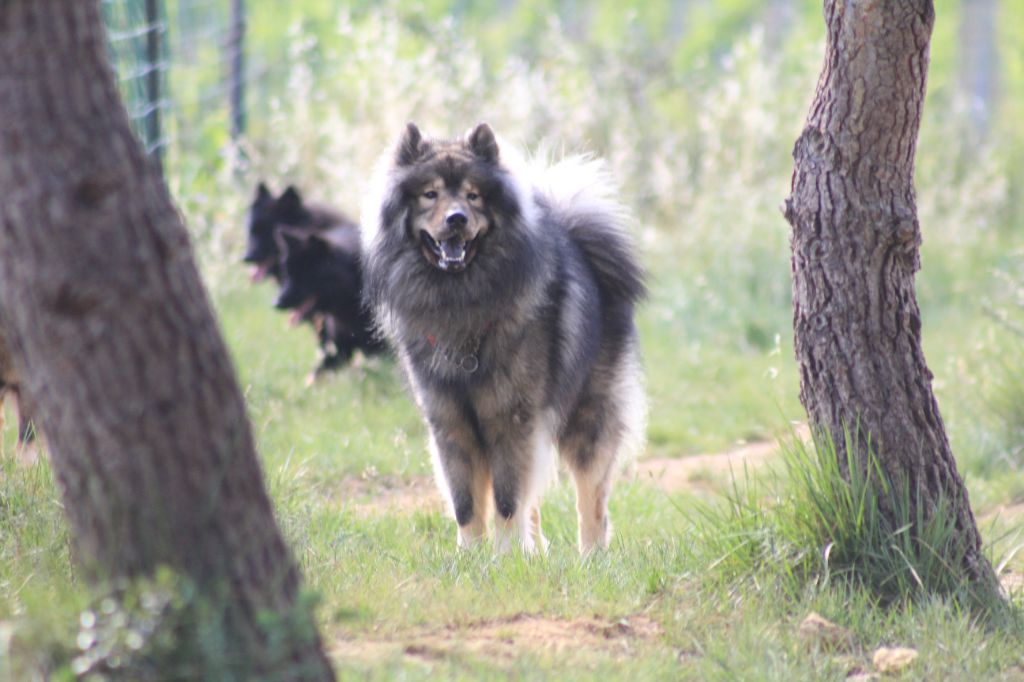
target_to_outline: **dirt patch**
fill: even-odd
[[[636,480],[647,482],[667,492],[708,489],[727,479],[730,474],[741,475],[745,468],[753,470],[774,458],[781,446],[777,440],[741,444],[730,450],[719,453],[694,455],[680,458],[661,458],[645,460],[637,463],[635,469]],[[416,512],[444,511],[444,503],[433,479],[427,475],[408,478],[380,474],[370,471],[363,475],[345,478],[332,494],[332,499],[357,515],[365,517],[387,514],[412,514]],[[806,427],[799,427],[796,431],[797,438],[806,439],[809,433]]]
[[[978,523],[981,527],[987,525],[998,518],[999,521],[1006,523],[1015,523],[1024,517],[1024,502],[1016,502],[1008,504],[1000,504],[978,517]]]
[[[432,478],[425,476],[418,476],[407,479],[394,476],[377,476],[352,477],[344,479],[332,498],[360,517],[378,516],[384,514],[396,514],[407,515],[417,512],[431,512],[443,510],[444,506],[442,499]]]
[[[526,653],[531,654],[583,657],[598,655],[620,659],[627,659],[641,654],[660,637],[661,631],[657,623],[643,615],[635,615],[613,621],[598,617],[559,619],[527,614],[519,614],[509,617],[409,631],[385,638],[371,636],[336,639],[331,651],[333,657],[343,660],[373,661],[398,655],[421,660],[437,660],[460,654],[468,654],[499,661],[512,661]]]
[[[758,468],[775,457],[781,448],[780,441],[762,441],[741,444],[730,450],[719,453],[694,455],[680,458],[660,458],[641,461],[637,465],[637,479],[649,482],[667,492],[674,492],[712,487],[714,483],[733,475],[741,476],[745,469],[750,470]],[[809,438],[809,428],[800,425],[795,431],[796,437],[802,440]]]
[[[1024,596],[1024,573],[1011,572],[1000,575],[999,579],[1002,587],[1010,596]]]

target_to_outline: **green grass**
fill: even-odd
[[[240,271],[220,279],[215,300],[245,391],[279,519],[300,560],[309,587],[319,598],[318,614],[328,648],[349,655],[336,663],[342,679],[841,679],[854,668],[869,670],[872,649],[885,643],[913,646],[922,654],[908,676],[919,679],[948,676],[996,677],[1023,665],[1024,638],[1018,630],[983,626],[953,598],[925,597],[885,607],[866,588],[836,580],[788,581],[786,575],[808,570],[820,555],[820,539],[796,532],[772,561],[764,560],[774,532],[770,510],[791,505],[790,514],[814,514],[812,502],[793,493],[799,472],[776,479],[777,488],[766,487],[764,473],[752,472],[734,488],[747,505],[736,527],[727,517],[736,502],[692,492],[662,493],[643,480],[620,482],[611,502],[616,537],[610,551],[582,562],[574,550],[576,522],[572,490],[564,480],[545,498],[544,527],[553,547],[547,557],[493,556],[486,547],[469,553],[456,551],[454,525],[436,502],[423,507],[387,506],[388,490],[429,475],[423,428],[391,359],[376,359],[344,370],[307,389],[303,380],[315,361],[315,340],[310,328],[286,328],[284,317],[269,308],[270,288],[247,286]],[[652,410],[650,456],[680,456],[786,430],[786,419],[795,416],[795,366],[787,342],[761,349],[742,339],[707,345],[689,357],[678,341],[686,326],[658,315],[665,294],[657,290],[641,316]],[[88,599],[72,582],[65,531],[47,463],[21,468],[11,459],[13,418],[4,431],[0,581],[0,620],[28,623],[18,636],[34,644],[35,658],[70,656],[74,652],[75,615]],[[609,624],[641,614],[655,624],[653,634],[602,638],[559,650],[528,639],[522,644],[500,644],[524,637],[515,624],[524,614],[564,625],[587,617]],[[1009,502],[1024,485],[1021,474],[995,465],[970,467],[972,494],[983,490],[980,513]],[[840,653],[807,648],[796,633],[800,620],[814,610],[853,632],[853,648]],[[481,647],[476,634],[482,624],[508,619],[508,632],[491,629],[499,644]],[[947,325],[943,338],[970,340],[970,324]],[[985,531],[1008,553],[1005,531],[1020,519]],[[941,368],[963,363],[937,350],[932,365]],[[949,399],[947,415],[982,408]],[[723,490],[732,488],[722,474],[707,473]],[[940,372],[943,392],[958,384]],[[735,549],[736,532],[744,534],[746,550]],[[947,353],[958,354],[960,343],[948,343]],[[1018,556],[1010,563],[1019,572],[1024,566]],[[696,509],[715,510],[702,518]]]
[[[792,436],[783,442],[777,471],[768,484],[758,480],[736,483],[724,506],[698,505],[696,516],[707,564],[725,581],[752,578],[763,582],[773,577],[785,591],[795,596],[812,587],[852,587],[872,596],[879,605],[905,604],[926,597],[943,596],[984,618],[1002,618],[1005,614],[1000,597],[988,587],[972,583],[964,566],[968,548],[956,529],[953,507],[956,501],[940,496],[925,503],[914,504],[915,495],[905,482],[891,480],[868,443],[865,464],[859,463],[855,451],[866,446],[847,433],[842,455],[827,434],[817,434],[810,444]],[[1012,560],[1012,550],[993,566],[1002,566]]]
[[[320,597],[319,616],[327,645],[342,652],[367,651],[337,662],[342,679],[530,679],[843,679],[851,669],[870,670],[870,653],[883,643],[913,646],[922,653],[909,676],[996,676],[1022,664],[1020,632],[985,627],[951,598],[923,598],[894,607],[881,606],[870,590],[837,581],[788,581],[794,571],[807,571],[820,555],[821,539],[797,532],[771,562],[763,560],[773,529],[769,510],[791,502],[791,514],[814,512],[809,500],[792,497],[792,473],[773,489],[761,487],[759,472],[735,489],[747,503],[738,529],[721,516],[700,519],[696,508],[727,514],[737,501],[696,499],[696,493],[661,493],[642,480],[621,483],[611,501],[616,537],[610,551],[583,563],[574,551],[575,514],[571,489],[564,481],[546,499],[543,524],[553,547],[547,557],[530,559],[515,554],[497,559],[486,549],[462,554],[454,548],[454,525],[435,504],[419,509],[359,506],[378,492],[428,475],[424,431],[392,362],[384,358],[345,370],[308,389],[303,381],[315,358],[315,341],[309,328],[286,329],[284,317],[269,308],[267,287],[248,288],[239,272],[221,281],[216,303],[243,382],[280,521],[301,562],[309,587]],[[691,361],[678,359],[678,326],[658,318],[656,294],[641,316],[652,406],[650,455],[679,456],[785,430],[785,405],[796,385],[790,348],[753,348],[745,339],[703,350]],[[32,511],[31,498],[55,500],[45,463],[27,470],[8,464],[6,482],[21,510],[39,529],[13,528],[13,536],[53,558],[43,574],[32,566],[33,600],[5,590],[6,618],[25,610],[42,620],[34,636],[56,648],[61,620],[41,595],[60,596],[69,571],[57,506]],[[658,625],[653,637],[615,639],[559,652],[532,644],[480,650],[473,635],[480,624],[525,614],[563,623],[594,616],[609,624],[640,613]],[[841,653],[808,649],[797,635],[797,625],[810,610],[819,612],[853,632],[853,648]],[[983,511],[1010,501],[1006,480],[1021,488],[1021,475],[988,466],[971,480],[972,490],[987,490]],[[738,531],[763,543],[744,555],[732,545]],[[933,366],[957,365],[956,360],[936,352]],[[29,574],[27,556],[19,556],[9,565]],[[345,499],[353,478],[362,481],[356,499]],[[58,614],[73,617],[76,595]],[[989,539],[1004,540],[1004,529],[989,528]],[[428,655],[416,655],[423,640],[433,643]],[[952,415],[969,406],[953,401]],[[520,636],[511,625],[506,639]],[[778,367],[774,379],[763,367]],[[651,366],[659,357],[664,371]],[[947,330],[968,330],[964,323]]]
[[[419,493],[431,490],[424,429],[392,359],[362,361],[307,388],[304,379],[316,361],[315,337],[308,327],[291,328],[271,306],[272,286],[249,286],[240,266],[214,258],[207,268],[220,321],[238,370],[279,520],[302,565],[308,588],[319,599],[318,619],[342,679],[843,679],[850,670],[871,670],[870,653],[880,645],[914,646],[922,656],[904,676],[910,679],[1011,677],[1024,668],[1024,638],[1019,627],[985,625],[953,596],[919,596],[885,605],[861,582],[825,578],[821,568],[820,505],[800,482],[808,470],[739,473],[736,484],[720,472],[700,471],[694,490],[664,494],[642,478],[619,483],[611,502],[616,537],[610,551],[582,562],[574,550],[576,522],[572,490],[564,479],[544,501],[544,529],[553,546],[545,558],[493,557],[486,547],[469,553],[456,551],[454,525],[434,499],[425,505],[398,504],[394,491],[411,483]],[[678,457],[728,448],[739,441],[785,435],[789,420],[802,418],[785,302],[754,288],[710,287],[697,263],[680,252],[651,258],[653,294],[639,316],[651,408],[648,457]],[[944,299],[931,299],[924,310],[924,340],[943,412],[993,559],[1010,558],[1007,568],[1024,573],[1019,514],[992,518],[996,509],[1024,501],[1024,475],[1007,456],[1014,446],[990,402],[1009,343],[977,308]],[[71,568],[59,499],[45,460],[29,468],[14,463],[14,415],[9,413],[4,430],[0,510],[0,623],[14,623],[18,634],[8,652],[37,670],[66,666],[77,656],[78,613],[90,604]],[[607,627],[641,617],[653,624],[649,633],[590,637],[581,645],[546,645],[518,630],[523,619],[547,619],[571,641],[581,620]],[[851,631],[852,647],[838,652],[807,645],[797,634],[799,622],[813,610]],[[871,535],[855,527],[846,536],[846,549],[871,549]],[[959,276],[983,288],[986,267],[962,264]],[[825,467],[816,481],[831,480]],[[856,512],[856,504],[833,511]]]
[[[222,324],[239,370],[239,378],[250,407],[250,417],[262,451],[270,454],[270,462],[302,469],[315,484],[335,480],[344,474],[359,475],[370,467],[383,474],[408,475],[429,472],[429,464],[420,456],[425,432],[416,409],[407,398],[402,378],[392,360],[385,358],[369,358],[336,374],[330,374],[309,388],[305,383],[317,360],[316,338],[310,326],[288,327],[287,317],[272,309],[273,288],[269,284],[251,288],[243,284],[240,269],[218,301]]]

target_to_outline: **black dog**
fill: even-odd
[[[252,278],[255,283],[269,275],[280,282],[281,277],[279,244],[276,235],[279,230],[285,228],[311,232],[317,232],[348,225],[354,232],[358,229],[355,222],[343,214],[329,207],[304,201],[294,186],[287,187],[276,199],[261,181],[250,208],[247,230],[247,246],[243,261],[254,266]]]
[[[362,274],[359,233],[343,227],[320,233],[286,230],[278,232],[279,250],[283,253],[280,261],[281,287],[275,306],[283,310],[292,310],[292,322],[311,321],[318,330],[323,357],[321,363],[314,371],[314,376],[347,363],[357,349],[369,356],[383,351],[385,346],[375,334],[372,317],[362,302]]]
[[[312,374],[314,378],[325,371],[345,366],[357,348],[368,354],[379,352],[384,346],[373,336],[370,316],[361,306],[362,276],[359,260],[360,244],[358,227],[354,221],[335,209],[319,204],[305,202],[295,186],[288,186],[278,198],[261,181],[250,209],[247,230],[247,247],[243,261],[254,266],[252,280],[258,282],[271,275],[282,287],[275,304],[278,309],[293,310],[292,323],[309,322],[316,328],[322,359]]]

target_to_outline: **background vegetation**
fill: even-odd
[[[918,595],[882,604],[859,585],[828,579],[827,543],[791,518],[765,510],[807,509],[806,478],[779,464],[773,473],[695,469],[679,491],[655,489],[647,469],[621,483],[611,506],[617,534],[612,551],[583,564],[574,554],[575,518],[571,490],[563,483],[548,497],[544,523],[553,551],[542,561],[454,551],[454,528],[432,494],[422,425],[390,360],[365,361],[306,389],[303,379],[314,363],[315,337],[271,310],[272,285],[251,286],[240,263],[245,209],[258,178],[357,212],[370,168],[409,119],[433,134],[454,135],[485,119],[510,143],[543,154],[590,152],[606,158],[623,190],[651,277],[651,297],[639,315],[651,409],[646,460],[676,460],[786,434],[802,418],[791,338],[788,228],[777,207],[788,191],[791,155],[821,64],[823,25],[817,1],[695,0],[675,3],[436,0],[421,2],[248,2],[246,135],[234,142],[229,135],[225,76],[229,2],[166,0],[163,120],[165,173],[185,216],[239,371],[279,516],[318,599],[326,640],[344,676],[467,677],[836,679],[871,668],[870,653],[883,643],[913,646],[923,655],[904,675],[915,678],[1024,676],[1024,637],[1018,624],[989,628],[949,600]],[[917,187],[924,242],[918,288],[927,356],[956,453],[992,556],[1005,572],[1024,572],[1018,546],[1024,517],[1024,139],[1018,123],[1024,115],[1024,5],[997,1],[995,96],[980,103],[965,86],[961,12],[974,3],[938,0],[928,97],[918,150]],[[75,584],[58,497],[45,462],[18,466],[9,418],[0,483],[0,676],[14,655],[20,670],[80,670],[106,640],[114,657],[133,650],[117,626],[105,641],[87,614],[103,613]],[[133,112],[140,114],[134,3],[107,0],[114,58]],[[848,629],[848,642],[835,648],[801,638],[797,625],[814,610]],[[141,648],[172,645],[140,626]]]

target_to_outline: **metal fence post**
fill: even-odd
[[[147,69],[145,84],[145,92],[147,108],[144,125],[146,139],[152,154],[162,169],[163,163],[163,150],[161,136],[161,73],[163,69],[161,57],[161,0],[145,0],[146,40],[145,46]]]
[[[237,142],[240,137],[245,133],[246,125],[245,90],[245,51],[246,11],[245,0],[231,0],[231,26],[228,44],[230,52],[229,57],[229,93],[230,115],[230,132],[232,140]]]

